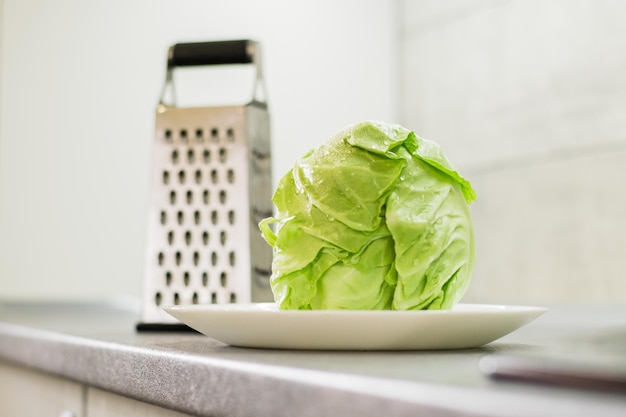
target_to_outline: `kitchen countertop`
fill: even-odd
[[[481,359],[495,355],[518,355],[548,352],[578,352],[590,358],[605,357],[598,344],[589,343],[595,336],[626,327],[626,306],[554,306],[544,315],[522,328],[482,348],[451,351],[350,352],[274,350],[235,348],[196,333],[138,333],[134,330],[140,314],[135,309],[112,303],[34,303],[0,302],[0,358],[153,404],[196,415],[269,416],[407,416],[426,415],[449,416],[626,416],[626,393],[573,388],[493,379],[481,372]],[[611,366],[626,370],[626,359],[611,355]],[[580,341],[586,342],[582,348],[571,347]]]

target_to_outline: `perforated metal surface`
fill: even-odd
[[[160,106],[157,114],[153,161],[152,192],[149,219],[149,237],[147,247],[142,321],[152,323],[166,323],[175,321],[160,308],[166,305],[179,305],[260,301],[272,300],[268,282],[271,266],[271,249],[262,241],[257,224],[264,217],[271,214],[271,192],[269,124],[266,110],[249,104],[248,106],[235,106],[192,108],[176,108]]]

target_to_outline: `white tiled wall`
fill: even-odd
[[[626,301],[626,86],[626,2],[607,0],[510,0],[408,1],[401,2],[404,10],[403,45],[404,59],[401,81],[401,121],[423,136],[439,141],[450,158],[473,183],[479,199],[473,206],[478,252],[474,280],[465,299],[472,301],[509,302]]]

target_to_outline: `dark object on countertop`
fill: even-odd
[[[484,357],[480,362],[480,368],[483,373],[497,380],[518,381],[590,390],[626,394],[626,328],[622,328],[612,331],[594,334],[586,337],[567,340],[557,348],[531,353],[509,355],[505,354],[495,354]]]
[[[140,332],[169,332],[198,333],[196,330],[184,324],[180,323],[142,323],[144,322],[136,324],[136,330]]]

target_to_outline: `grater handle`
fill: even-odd
[[[249,64],[254,62],[254,46],[255,42],[248,40],[228,40],[226,41],[200,42],[192,43],[179,43],[171,46],[168,52],[168,68],[188,66],[223,65],[228,64]]]
[[[166,76],[159,102],[159,106],[169,106],[174,107],[176,102],[174,89],[173,72],[176,67],[236,64],[252,64],[256,69],[256,75],[251,102],[267,107],[267,101],[262,72],[260,45],[256,41],[248,40],[227,40],[221,41],[186,43],[181,43],[170,46],[168,50]]]

